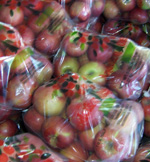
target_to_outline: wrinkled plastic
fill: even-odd
[[[38,87],[33,96],[33,104],[23,115],[23,120],[28,130],[29,131],[37,135],[44,140],[44,141],[50,148],[55,149],[61,154],[67,158],[74,161],[91,161],[101,160],[103,162],[107,161],[116,162],[123,160],[132,158],[134,156],[140,141],[143,136],[143,125],[144,113],[141,104],[132,100],[124,100],[120,99],[108,88],[92,82],[76,73],[67,73],[56,78]]]
[[[81,0],[83,1],[77,0],[73,0],[75,1],[69,0],[60,0],[60,4],[64,7],[73,23],[73,26],[77,28],[86,29],[92,29],[94,32],[94,26],[99,20],[104,10],[105,6],[105,0]]]
[[[136,100],[141,96],[143,89],[146,83],[149,82],[147,78],[149,78],[149,52],[150,54],[149,48],[139,46],[130,39],[123,37],[119,37],[104,35],[100,35],[92,33],[88,31],[82,31],[74,30],[66,35],[63,40],[60,48],[53,60],[54,68],[54,77],[58,76],[68,71],[77,73],[93,82],[103,86],[105,85],[110,89],[115,92],[118,97],[124,99],[132,99]]]
[[[48,56],[50,58],[56,53],[63,37],[67,32],[67,31],[72,29],[72,25],[68,16],[65,10],[58,1],[51,1],[47,2],[47,1],[36,0],[31,2],[31,1],[24,0],[22,1],[4,1],[0,2],[1,7],[0,8],[0,15],[1,13],[0,21],[9,25],[10,25],[15,28],[15,32],[19,33],[21,36],[22,43],[24,43],[24,47],[28,45],[33,47],[44,55]],[[17,51],[11,50],[7,51],[4,45],[7,43],[8,45],[10,42],[6,38],[3,30],[0,30],[1,32],[1,36],[0,40],[4,43],[1,43],[4,47],[2,51],[4,55],[10,54],[15,52]],[[16,40],[18,38],[11,37],[10,41]],[[16,47],[13,48],[19,47],[14,44],[10,44]],[[14,34],[13,33],[9,33],[9,36],[11,36],[10,34]]]
[[[43,142],[43,141],[34,135],[33,135],[29,133],[24,133],[22,134],[6,138],[5,139],[0,141],[0,148],[1,152],[0,157],[1,161],[5,162],[7,161],[11,161],[34,162],[38,162],[42,161],[44,162],[49,161],[62,162],[66,161],[67,162],[64,157],[61,156],[57,153],[48,148]]]

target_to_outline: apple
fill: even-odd
[[[142,96],[141,101],[142,106],[144,113],[144,118],[145,120],[150,122],[150,97]]]
[[[67,34],[64,38],[62,43],[62,47],[66,52],[69,56],[78,57],[82,55],[86,52],[88,48],[88,44],[86,43],[87,41],[88,34],[79,32],[71,32]]]
[[[4,53],[2,49],[0,49],[0,57],[4,56]]]
[[[67,159],[63,157],[59,154],[53,151],[45,145],[43,141],[38,137],[29,133],[21,133],[23,134],[16,135],[12,137],[7,137],[7,140],[1,140],[0,148],[1,150],[0,159],[2,159],[3,161],[12,161],[13,158],[13,161],[26,161],[39,162],[43,161],[44,162],[48,161],[51,162],[53,161],[62,162],[66,161]],[[18,149],[15,148],[17,147]]]
[[[94,142],[94,146],[95,152],[98,158],[102,159],[103,160],[107,160],[109,162],[114,162],[122,160],[126,155],[128,151],[129,138],[126,134],[114,127],[107,127],[99,131],[96,135]]]
[[[84,131],[81,131],[78,133],[79,139],[82,145],[85,149],[86,150],[90,151],[94,151],[94,140],[97,133],[105,127],[105,121],[102,121],[101,123],[94,127]]]
[[[94,32],[101,33],[103,24],[101,23],[99,19],[94,23],[96,24],[93,24],[88,28]]]
[[[68,158],[70,162],[83,162],[87,160],[88,156],[88,152],[84,149],[83,149],[82,145],[78,142],[75,142],[73,143],[69,146],[68,147],[61,150],[60,153],[64,156]]]
[[[45,117],[37,112],[35,108],[33,107],[29,108],[23,115],[23,121],[25,124],[27,128],[30,128],[28,129],[35,133],[40,133],[42,128],[43,122],[44,124]]]
[[[107,120],[110,126],[110,127],[114,127],[123,132],[127,134],[128,135],[132,134],[133,133],[134,133],[137,128],[138,124],[138,117],[135,111],[133,110],[132,109],[131,105],[127,105],[127,102],[126,105],[124,104],[112,109],[109,113],[108,115],[108,119]]]
[[[37,50],[45,55],[47,55],[51,57],[52,55],[56,53],[60,45],[61,39],[61,37],[59,35],[51,33],[47,28],[46,30],[42,31],[36,38],[35,43],[35,47]]]
[[[116,0],[116,2],[119,8],[122,12],[123,12],[127,11],[126,12],[130,11],[134,9],[136,5],[136,0],[130,0],[126,1],[122,0]]]
[[[138,7],[144,10],[149,10],[150,8],[150,4],[149,0],[136,0],[136,3]]]
[[[142,32],[142,30],[140,26],[138,25],[136,25],[132,23],[127,23],[125,28],[123,30],[122,36],[126,37],[133,40],[137,40],[141,34]]]
[[[0,12],[1,18],[0,16],[0,21],[5,23],[10,24],[13,26],[15,26],[19,25],[23,22],[24,18],[24,14],[22,9],[21,8],[17,6],[13,9],[12,9],[8,6],[4,6],[4,5],[0,8]]]
[[[84,65],[90,61],[88,57],[87,53],[86,53],[82,55],[77,58],[80,65],[80,66]]]
[[[135,40],[135,42],[139,45],[143,46],[144,47],[150,47],[150,41],[148,35],[146,33],[142,32],[139,36],[138,39]]]
[[[148,15],[147,11],[139,8],[137,7],[135,8],[134,9],[130,11],[130,21],[134,24],[143,24],[147,23],[149,18]]]
[[[145,143],[146,144],[142,144],[141,147],[140,145],[135,155],[133,162],[149,161],[149,144]]]
[[[81,22],[84,21],[85,21],[89,19],[91,15],[91,11],[90,6],[88,3],[81,1],[74,1],[70,7],[69,12],[70,17],[74,20],[73,21],[77,23],[81,21]]]
[[[24,44],[28,46],[32,46],[35,38],[34,33],[30,28],[25,25],[22,24],[22,25],[17,26],[17,28],[19,32],[20,33],[23,40]]]
[[[54,68],[52,63],[51,60],[50,60],[46,57],[40,54],[41,53],[36,53],[36,51],[34,57],[33,55],[32,63],[31,67],[28,69],[31,69],[31,75],[33,74],[33,78],[35,78],[35,79],[38,83],[40,85],[45,83],[46,82],[50,81],[50,80],[52,77],[54,72]],[[33,68],[32,70],[33,66],[35,68],[35,72],[34,70]]]
[[[104,38],[103,37],[102,43],[96,42],[98,41],[93,41],[92,45],[90,45],[87,53],[88,53],[89,60],[94,61],[96,61],[104,63],[108,61],[112,56],[114,51],[112,47],[106,42]]]
[[[27,20],[27,26],[32,29],[32,30],[36,36],[43,30],[47,28],[50,22],[50,18],[46,15],[43,13],[38,14],[40,15],[31,15]]]
[[[94,83],[96,83],[102,86],[105,85],[106,81],[106,77],[105,70],[106,70],[104,64],[99,62],[97,62],[91,61],[87,63],[80,67],[78,72],[81,76],[86,78]]]
[[[30,1],[25,3],[28,3],[24,6],[23,10],[26,17],[29,17],[33,15],[37,14],[42,11],[42,10],[44,6],[44,2],[37,0],[35,1]]]
[[[144,134],[146,137],[150,137],[150,121],[146,121],[145,119],[144,124]]]
[[[52,84],[48,82],[43,85],[42,85],[36,89],[35,93],[34,93],[32,101],[35,108],[39,113],[45,116],[53,116],[61,114],[61,113],[64,109],[66,102],[66,96],[62,93],[59,85],[57,84],[52,85]]]
[[[105,1],[105,5],[104,9],[103,14],[106,18],[107,19],[113,19],[117,17],[118,16],[120,11],[118,6],[115,1],[116,0],[107,0]]]
[[[0,46],[3,51],[7,48],[8,48],[12,51],[16,53],[19,48],[23,48],[24,46],[24,44],[21,36],[17,29],[10,25],[11,24],[6,24],[1,22],[0,25],[2,26],[0,30]]]
[[[138,124],[142,122],[143,120],[144,122],[144,113],[143,109],[142,104],[136,101],[130,100],[125,101],[127,100],[123,101],[122,101],[121,105],[126,108],[131,108],[131,111],[134,111],[136,116],[137,116],[137,120]]]
[[[54,61],[54,75],[57,77],[61,75],[69,72],[76,73],[77,73],[79,68],[79,64],[77,58],[69,56],[65,55],[67,56],[63,56],[57,57]]]
[[[7,103],[5,98],[3,97],[5,96],[0,96],[0,115],[1,113],[0,118],[0,123],[8,119],[10,116],[12,112],[12,108],[10,104],[9,106],[9,103]]]
[[[93,153],[88,157],[87,161],[93,161],[98,160],[96,161],[101,161],[101,159],[97,157],[98,156],[94,153]]]
[[[15,135],[19,130],[19,129],[16,123],[12,120],[9,119],[1,123],[0,124],[0,138],[3,139],[7,137],[11,137]]]
[[[92,10],[91,12],[93,17],[98,17],[103,13],[105,5],[105,0],[93,0],[92,7],[91,11]]]
[[[48,145],[49,145],[53,148],[56,148],[61,149],[65,148],[69,146],[74,142],[75,136],[75,131],[68,121],[66,120],[61,117],[57,116],[52,116],[54,117],[48,117],[50,118],[46,119],[42,127],[42,136]]]
[[[85,97],[80,97],[73,99],[67,108],[66,112],[67,114],[67,116],[72,126],[76,129],[80,131],[82,131],[93,128],[94,127],[102,121],[103,114],[102,111],[99,110],[99,105],[101,101],[95,98],[89,98],[87,95],[85,99]]]
[[[123,160],[123,162],[129,162],[133,161],[134,157],[135,156],[140,144],[141,136],[140,138],[137,130],[136,132],[131,135],[129,141],[130,139],[129,145],[128,154],[127,155]]]
[[[38,86],[38,85],[36,81],[25,74],[25,75],[16,76],[14,77],[10,80],[9,80],[7,88],[7,101],[11,103],[14,107],[22,109],[26,109],[27,108],[31,105],[32,101],[32,97],[33,93]]]
[[[102,31],[103,34],[111,35],[115,36],[119,36],[123,33],[121,32],[124,31],[125,26],[126,28],[125,22],[117,19],[111,19],[107,21],[106,21],[103,26]]]
[[[110,89],[111,90],[116,92],[119,97],[120,98],[125,99],[129,98],[127,99],[132,99],[134,100],[139,98],[142,92],[143,85],[137,80],[131,80],[131,81],[126,78],[126,74],[127,75],[125,71],[120,69],[114,72],[109,76],[107,84]]]
[[[60,18],[63,17],[61,18],[65,18],[66,13],[65,10],[61,4],[56,1],[53,0],[51,1],[45,5],[43,12],[43,13],[49,17],[49,18],[55,22],[54,20],[56,17],[56,16]]]

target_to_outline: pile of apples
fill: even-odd
[[[100,161],[105,162],[132,162],[135,155],[143,134],[150,137],[149,128],[149,97],[144,97],[143,92],[148,90],[150,80],[149,75],[149,56],[150,52],[149,29],[149,17],[150,3],[146,0],[130,0],[126,1],[122,0],[52,0],[24,0],[20,1],[16,0],[1,0],[0,3],[0,115],[0,150],[1,148],[0,161],[4,162],[11,161],[36,162],[70,162]]]

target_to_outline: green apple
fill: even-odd
[[[61,114],[61,113],[64,109],[66,104],[66,97],[61,91],[59,85],[56,84],[52,85],[50,85],[52,84],[47,82],[47,84],[45,84],[39,87],[35,92],[33,96],[33,104],[36,110],[41,114],[45,116],[53,116]]]
[[[137,0],[137,2],[136,2],[138,7],[144,10],[149,10],[150,8],[150,1],[148,0]]]
[[[89,80],[102,86],[105,85],[106,81],[106,76],[105,71],[106,69],[103,63],[91,61],[87,63],[80,67],[79,71],[78,71],[81,76]]]
[[[78,58],[67,56],[63,57],[63,56],[59,58],[54,61],[54,72],[55,76],[59,76],[68,72],[70,72],[77,73],[77,72],[79,68],[79,63],[77,59]]]

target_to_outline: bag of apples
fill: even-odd
[[[131,39],[138,43],[138,44],[143,46],[150,47],[149,34],[149,26],[150,28],[149,19],[150,1],[146,0],[131,0],[127,1],[121,0],[106,0],[105,5],[105,7],[102,15],[104,16],[105,22],[103,23],[102,32],[102,33],[112,35],[126,37]]]
[[[1,112],[0,118],[0,122],[2,122],[7,119],[10,115],[17,113],[22,110],[28,108],[32,103],[32,95],[36,88],[45,82],[50,80],[53,74],[53,68],[52,61],[33,48],[34,47],[25,45],[21,36],[17,30],[13,27],[7,24],[0,22],[0,49],[6,49],[4,50],[8,52],[8,55],[0,57],[0,114]],[[17,54],[12,54],[8,51],[13,51]]]
[[[56,150],[71,161],[77,162],[90,161],[114,162],[127,161],[131,162],[135,154],[143,134],[144,126],[144,115],[143,108],[139,101],[143,91],[147,88],[149,81],[149,58],[150,50],[145,47],[139,46],[129,39],[122,37],[118,37],[94,34],[88,31],[82,31],[74,30],[66,35],[62,41],[61,46],[53,60],[54,70],[54,78],[37,88],[33,95],[32,102],[32,106],[23,115],[23,120],[28,130],[42,138],[49,147]]]
[[[144,115],[142,105],[136,101],[119,99],[107,86],[102,86],[87,79],[76,73],[66,73],[54,79],[53,79],[37,88],[33,95],[32,101],[33,105],[23,114],[23,121],[28,131],[40,137],[48,146],[68,159],[68,161],[79,162],[88,161],[95,162],[99,160],[103,162],[117,162],[131,160],[135,154],[143,134],[143,127]]]
[[[72,25],[70,20],[65,10],[61,5],[60,3],[54,0],[53,1],[31,0],[33,1],[25,0],[10,0],[12,1],[6,0],[1,0],[0,3],[0,22],[6,23],[6,24],[10,25],[15,28],[16,32],[17,32],[22,36],[22,40],[25,46],[31,46],[41,53],[41,54],[45,55],[50,58],[54,57],[53,56],[57,51],[60,45],[61,41],[63,37],[68,31],[68,30],[72,29]],[[3,30],[1,31],[0,29],[0,41],[3,41],[2,46],[2,48],[0,44],[0,48],[2,51],[4,56],[5,55],[16,54],[17,52],[18,51],[11,50],[6,46],[6,42],[7,44],[11,43],[7,41],[6,34]],[[11,37],[10,40],[13,41],[18,38]],[[17,46],[14,44],[15,47],[19,47]],[[9,33],[9,35],[11,34],[13,33]]]
[[[85,29],[90,29],[94,31],[100,31],[101,27],[101,22],[100,24],[99,19],[103,13],[105,6],[105,0],[58,0],[60,3],[65,9],[73,23],[74,27]]]

